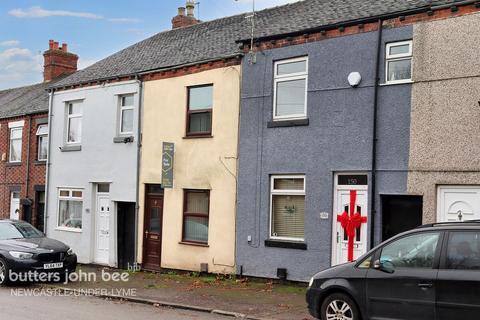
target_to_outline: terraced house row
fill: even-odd
[[[194,3],[189,1],[172,20],[172,30],[164,31],[104,59],[83,70],[75,71],[78,57],[52,40],[45,55],[45,83],[0,92],[0,206],[3,217],[29,220],[52,237],[67,243],[77,252],[80,262],[122,267],[138,262],[146,270],[176,269],[306,281],[316,270],[347,261],[349,238],[340,220],[343,212],[355,212],[364,218],[355,232],[353,254],[356,258],[377,242],[426,222],[480,219],[480,100],[480,1],[306,0],[276,8],[203,22],[194,17]],[[252,18],[256,24],[252,39]]]

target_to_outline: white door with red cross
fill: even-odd
[[[351,199],[350,194],[352,190],[356,190],[356,198],[354,212],[358,212],[362,216],[368,217],[368,186],[365,178],[350,180],[343,176],[339,179],[337,175],[335,184],[333,226],[332,253],[332,265],[336,265],[348,262],[348,237],[340,222],[337,221],[337,217],[342,215],[345,212],[350,213],[350,205]],[[356,229],[354,243],[353,256],[355,260],[367,251],[367,223],[362,223],[360,227]],[[359,177],[359,175],[351,175],[351,177]],[[365,183],[364,185],[359,183]]]

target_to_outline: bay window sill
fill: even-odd
[[[294,241],[275,239],[269,239],[265,240],[265,247],[269,247],[282,248],[290,249],[307,250],[307,245],[305,242],[301,241]]]
[[[293,119],[287,120],[289,119],[279,120],[269,121],[267,124],[267,128],[285,127],[304,126],[308,126],[309,124],[309,120],[310,119],[307,118],[303,119]]]

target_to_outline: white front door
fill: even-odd
[[[98,195],[97,197],[96,220],[96,233],[95,256],[95,262],[101,264],[109,264],[109,253],[110,231],[110,200],[108,195]]]
[[[344,263],[348,261],[348,237],[340,222],[337,222],[337,217],[342,215],[345,212],[350,213],[350,191],[356,190],[355,212],[357,212],[362,216],[368,217],[368,187],[366,184],[362,185],[339,185],[339,182],[344,181],[351,181],[348,179],[338,179],[337,175],[334,191],[335,192],[334,201],[333,229],[332,258],[332,265],[336,265]],[[353,253],[354,259],[356,259],[367,251],[367,223],[362,223],[362,225],[357,229],[354,241],[354,249]]]
[[[20,193],[16,191],[12,191],[11,193],[10,200],[10,219],[14,220],[18,220],[20,217]]]
[[[437,222],[447,222],[462,221],[480,219],[480,186],[438,186],[437,205]]]

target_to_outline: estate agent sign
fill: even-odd
[[[162,188],[173,188],[173,177],[174,155],[174,143],[163,142],[162,151]]]

